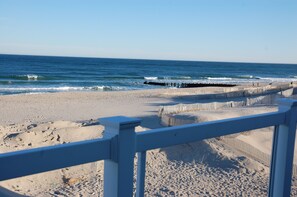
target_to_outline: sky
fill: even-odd
[[[243,62],[291,63],[297,63],[297,0],[136,0],[115,1],[108,0],[0,0],[0,54],[19,54],[65,56],[125,58],[184,60]]]

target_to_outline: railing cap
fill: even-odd
[[[111,127],[121,129],[133,128],[140,125],[141,121],[140,119],[136,118],[131,118],[123,116],[112,116],[114,117],[100,118],[99,120],[100,124],[101,124],[107,127]]]

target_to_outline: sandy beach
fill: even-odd
[[[211,197],[297,197],[297,144],[296,140],[297,102],[297,1],[219,1],[157,1],[64,1],[58,0],[42,1],[30,0],[24,1],[0,0],[0,197]]]
[[[160,106],[174,106],[178,104],[209,103],[216,101],[225,102],[239,102],[242,96],[236,96],[234,92],[249,87],[243,86],[234,88],[221,88],[211,87],[183,89],[163,89],[128,91],[100,92],[74,92],[12,95],[0,96],[0,153],[31,148],[65,143],[102,137],[103,126],[98,123],[98,118],[121,115],[125,116],[142,118],[141,126],[136,128],[137,132],[166,126],[160,115]],[[147,170],[145,196],[267,196],[269,168],[266,163],[239,149],[233,149],[228,140],[220,139],[212,139],[199,142],[154,150],[148,152],[147,161]],[[92,163],[53,171],[0,182],[2,196],[103,196],[103,161]],[[210,110],[201,110],[197,112],[184,112],[172,115],[176,118],[181,117],[194,122],[201,122],[266,112],[277,111],[276,103],[267,103],[263,102],[259,104],[255,103],[250,106]],[[271,128],[265,128],[258,131],[246,132],[233,137],[246,143],[265,154],[270,155],[272,134]],[[293,177],[292,195],[297,195],[297,185]],[[233,96],[229,96],[223,97],[227,92],[233,92]],[[205,95],[212,95],[208,99]],[[295,98],[292,94],[290,97]],[[285,96],[284,92],[281,96]]]

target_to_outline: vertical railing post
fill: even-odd
[[[137,154],[138,158],[137,167],[137,180],[136,193],[136,197],[144,197],[145,184],[145,180],[146,162],[146,151],[142,152],[138,152]]]
[[[286,197],[290,196],[291,183],[293,162],[294,154],[294,149],[296,129],[297,113],[297,101],[286,99],[281,99],[279,102],[279,111],[286,112],[284,124],[275,127],[273,142],[272,155],[270,169],[269,197]]]
[[[135,145],[136,136],[135,131],[136,126],[140,125],[140,120],[135,118],[129,118],[121,116],[99,119],[100,123],[105,126],[104,137],[112,138],[111,147],[111,160],[104,160],[104,196],[109,197],[114,197],[125,196],[129,197],[133,195],[133,185],[134,167]]]

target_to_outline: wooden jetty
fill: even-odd
[[[236,84],[228,83],[214,83],[204,82],[182,81],[146,81],[143,83],[149,85],[166,86],[170,87],[185,88],[203,87],[232,87],[236,86]]]

